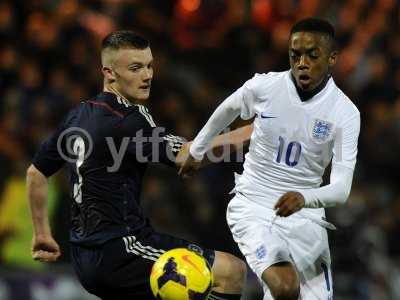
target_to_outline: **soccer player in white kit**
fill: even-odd
[[[257,74],[221,103],[192,143],[189,156],[181,170],[182,175],[192,171],[208,150],[212,139],[239,116],[243,119],[254,119],[249,150],[245,157],[243,175],[235,175],[235,197],[230,201],[227,211],[227,221],[233,236],[251,268],[263,284],[265,294],[263,299],[308,300],[330,300],[333,296],[330,253],[326,228],[335,229],[325,218],[324,208],[345,203],[350,192],[357,151],[357,144],[360,127],[360,113],[353,103],[336,85],[331,76],[331,69],[336,64],[337,54],[334,47],[334,27],[322,19],[308,18],[296,23],[291,30],[289,45],[290,70],[283,72],[270,72],[266,74]],[[329,184],[320,188],[324,171],[331,161],[332,165]]]

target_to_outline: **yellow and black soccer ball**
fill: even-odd
[[[177,248],[166,252],[160,256],[153,266],[150,277],[150,283],[153,294],[157,299],[166,300],[200,300],[207,299],[212,287],[213,279],[211,269],[207,261],[200,255],[193,251],[183,248]]]

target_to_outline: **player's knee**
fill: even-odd
[[[220,274],[222,275],[220,279],[223,281],[225,286],[231,285],[241,290],[243,287],[245,282],[246,274],[247,271],[246,264],[241,260],[232,255],[229,255],[226,260],[226,268]]]
[[[247,267],[244,261],[233,256],[232,257],[232,265],[233,265],[231,274],[230,275],[232,281],[237,283],[235,284],[242,289],[245,283],[247,272]]]
[[[221,252],[216,252],[216,258],[212,269],[214,274],[215,286],[220,288],[225,291],[234,291],[239,292],[243,287],[245,282],[247,269],[246,264],[240,259],[230,254]]]
[[[299,296],[300,292],[300,285],[297,273],[293,267],[289,262],[283,262],[275,265],[265,270],[262,276],[263,280],[267,283],[273,297],[277,300],[297,300]]]
[[[275,288],[272,292],[272,294],[275,300],[298,300],[298,299],[300,291],[299,286],[288,283],[282,283],[282,284]]]

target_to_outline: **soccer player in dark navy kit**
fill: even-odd
[[[70,237],[73,266],[83,286],[91,293],[103,299],[125,299],[130,300],[153,299],[149,284],[149,277],[152,265],[163,252],[173,248],[184,247],[200,252],[212,266],[215,282],[210,299],[239,299],[244,282],[246,270],[245,264],[239,259],[227,253],[202,248],[187,241],[171,236],[155,232],[142,211],[139,201],[143,176],[149,161],[158,161],[171,166],[179,166],[179,157],[187,154],[188,147],[180,137],[174,136],[157,127],[144,104],[149,96],[153,70],[153,57],[147,40],[129,31],[117,31],[108,35],[102,42],[102,70],[104,77],[104,91],[92,99],[84,101],[68,114],[57,130],[41,146],[27,172],[28,196],[32,215],[33,227],[32,255],[34,259],[46,262],[55,262],[61,253],[57,242],[53,239],[47,214],[47,178],[57,172],[64,164],[68,164],[72,197],[72,214]]]

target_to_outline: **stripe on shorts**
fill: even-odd
[[[165,252],[165,250],[160,249],[156,249],[152,247],[147,245],[147,246],[142,245],[136,238],[135,236],[126,236],[128,237],[123,237],[123,241],[124,241],[127,253],[132,253],[141,257],[147,259],[155,261],[157,260],[159,256]]]

